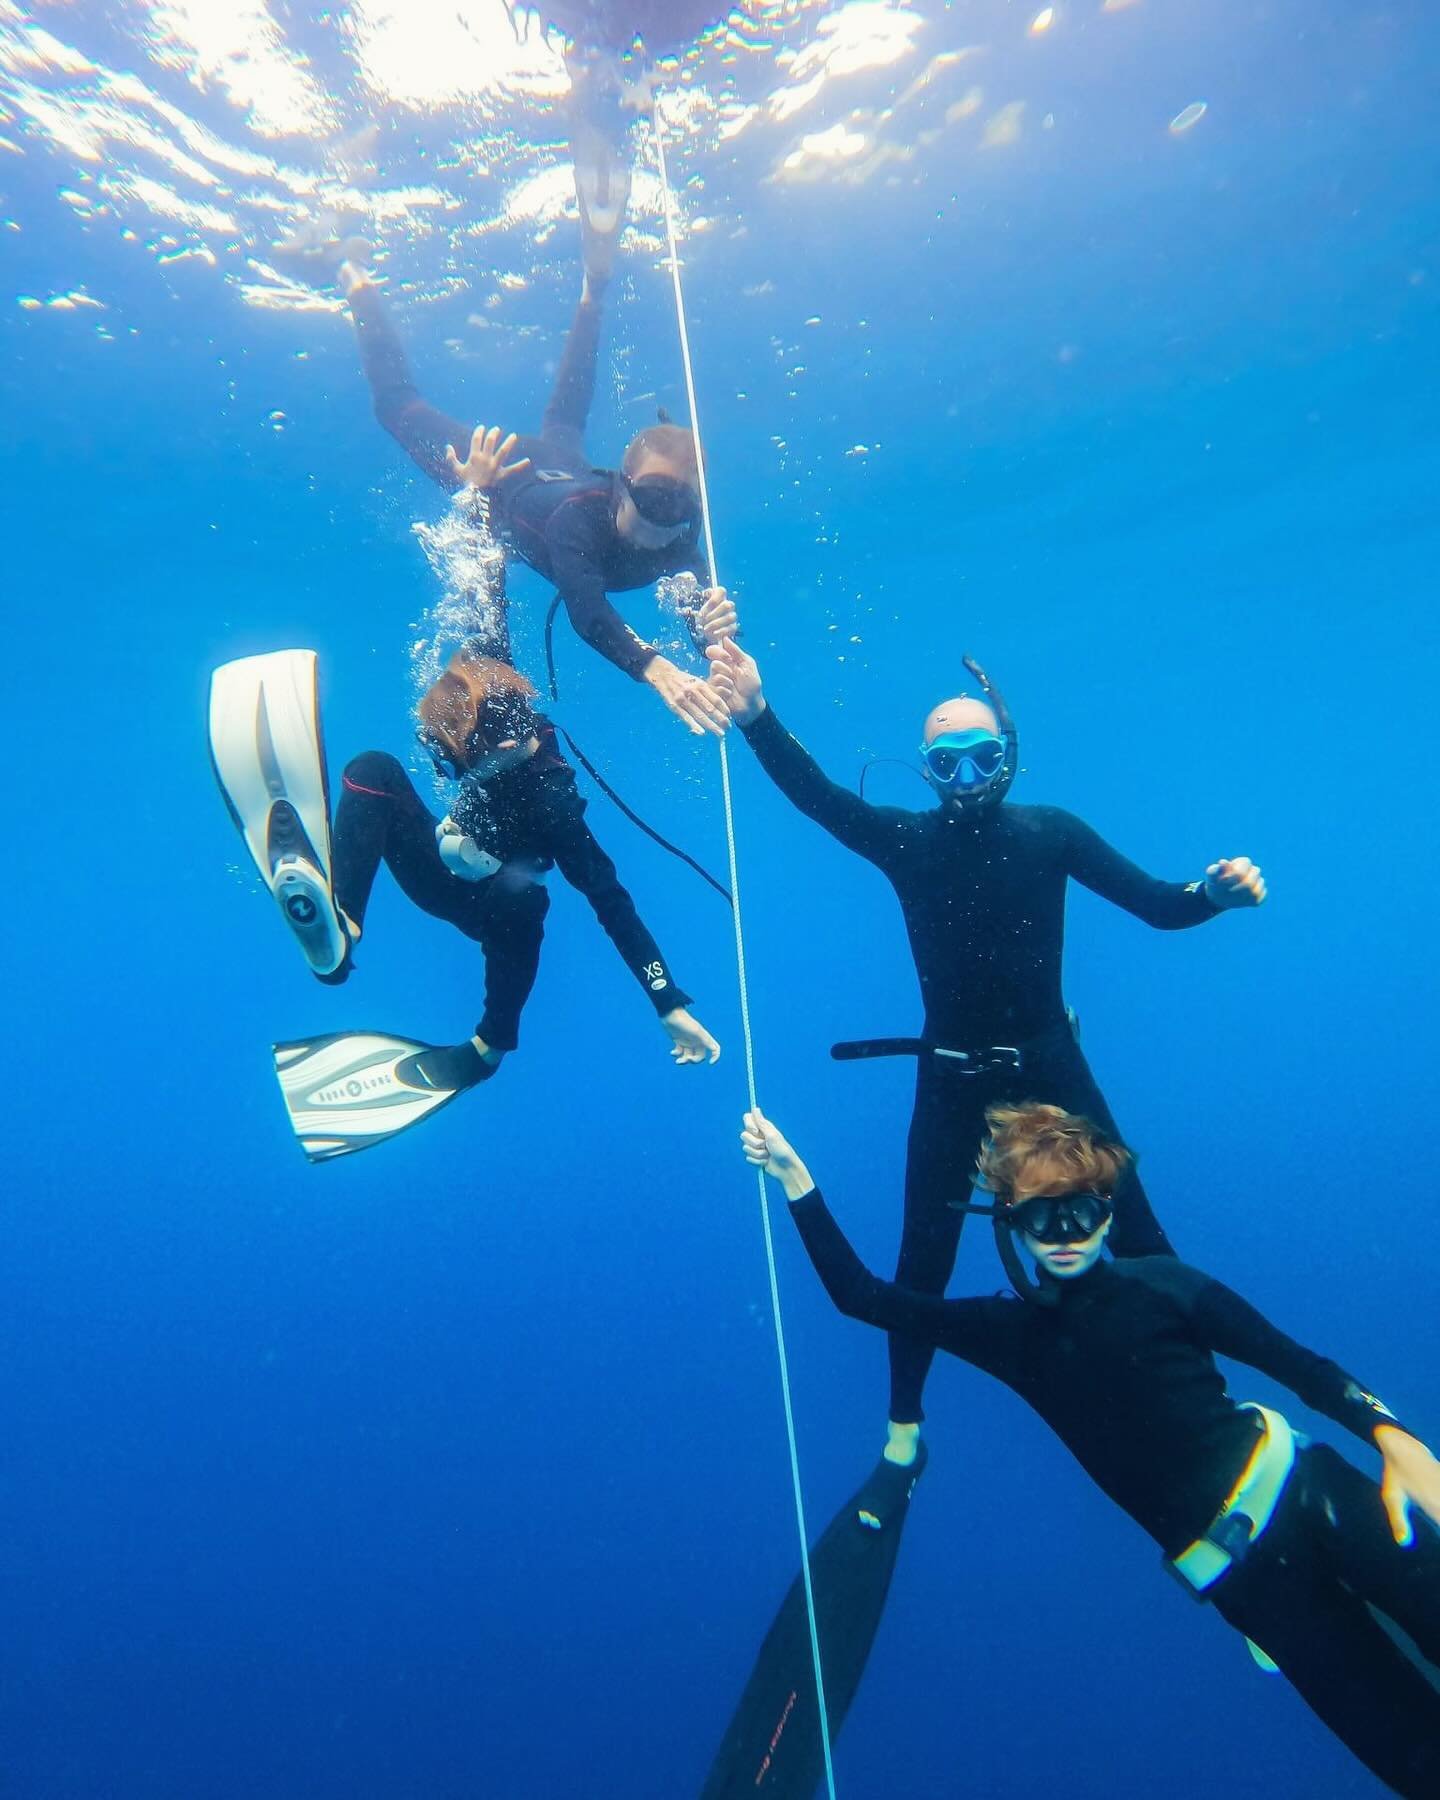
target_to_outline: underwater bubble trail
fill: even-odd
[[[411,528],[442,591],[413,626],[409,654],[412,713],[443,672],[451,654],[469,639],[497,646],[505,642],[505,552],[490,528],[487,506],[462,488],[438,521],[413,523]],[[435,772],[436,795],[449,793],[447,781]]]

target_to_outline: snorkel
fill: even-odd
[[[1052,1280],[1043,1282],[1028,1269],[1016,1241],[1016,1233],[1008,1219],[1009,1205],[1003,1202],[983,1203],[970,1199],[964,1202],[951,1202],[952,1209],[963,1214],[980,1214],[991,1218],[997,1253],[1012,1288],[1018,1297],[1028,1303],[1044,1306],[1053,1306],[1059,1303],[1061,1289],[1059,1283]]]
[[[1022,1200],[996,1198],[992,1204],[969,1201],[955,1205],[957,1212],[990,1215],[1000,1261],[1016,1293],[1024,1300],[1050,1307],[1058,1302],[1063,1282],[1087,1271],[1099,1257],[1113,1212],[1111,1195],[1088,1189],[1054,1195],[1028,1196]],[[1016,1239],[1029,1236],[1047,1256],[1080,1254],[1083,1260],[1077,1269],[1044,1269],[1047,1280],[1030,1274]]]
[[[966,814],[978,814],[998,806],[1007,794],[1018,771],[1018,732],[1003,696],[974,657],[965,654],[962,662],[978,683],[1000,729],[998,741],[979,729],[940,734],[921,747],[926,779],[939,796],[942,804]]]

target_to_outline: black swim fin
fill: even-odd
[[[914,1464],[902,1468],[882,1458],[864,1484],[836,1514],[811,1552],[811,1570],[831,1740],[837,1737],[858,1688],[884,1611],[911,1495],[928,1457],[922,1439]],[[734,1800],[759,1794],[767,1800],[811,1800],[825,1773],[803,1578],[797,1576],[774,1619],[702,1790],[701,1800]]]

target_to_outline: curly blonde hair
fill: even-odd
[[[1104,1134],[1086,1118],[1065,1112],[1061,1107],[1035,1102],[987,1108],[986,1119],[990,1131],[978,1158],[978,1183],[1009,1205],[1019,1196],[1088,1189],[1110,1196],[1134,1156],[1124,1145]]]

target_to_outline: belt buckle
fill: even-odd
[[[1231,1567],[1240,1565],[1250,1553],[1255,1542],[1254,1521],[1242,1510],[1232,1510],[1213,1524],[1206,1536],[1215,1547],[1230,1557]]]
[[[1212,1598],[1215,1587],[1245,1561],[1256,1542],[1253,1520],[1241,1510],[1232,1510],[1217,1518],[1204,1533],[1176,1557],[1162,1559],[1164,1567],[1195,1601],[1206,1603]],[[1201,1586],[1197,1586],[1179,1564],[1202,1546],[1225,1558],[1222,1566]]]
[[[1019,1073],[1023,1065],[1023,1057],[1019,1046],[994,1045],[972,1052],[936,1047],[932,1054],[952,1064],[959,1075],[970,1078],[1001,1070]]]

